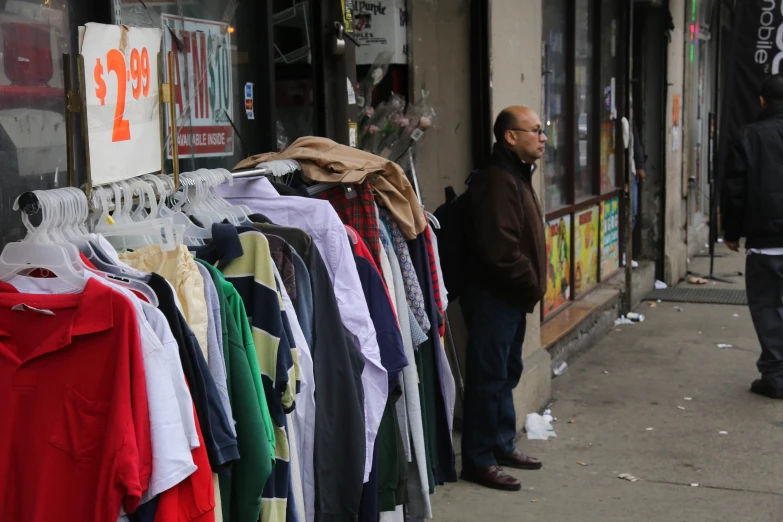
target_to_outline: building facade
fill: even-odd
[[[551,377],[550,338],[542,329],[557,322],[557,330],[575,328],[585,316],[566,312],[623,274],[621,269],[629,185],[624,119],[637,129],[647,156],[647,181],[641,186],[639,223],[633,243],[635,256],[655,262],[658,278],[672,284],[687,274],[688,260],[704,247],[708,231],[712,164],[718,114],[718,66],[724,53],[731,2],[715,0],[388,0],[260,0],[248,3],[229,0],[54,0],[44,3],[30,0],[0,1],[0,40],[4,49],[0,82],[0,244],[19,239],[25,232],[12,202],[22,191],[67,185],[63,63],[76,70],[79,26],[89,22],[114,23],[164,29],[163,51],[175,51],[180,168],[231,167],[248,155],[282,148],[300,136],[320,135],[354,146],[361,81],[380,67],[386,73],[373,98],[385,99],[393,93],[434,108],[437,118],[417,149],[415,170],[424,208],[433,211],[443,200],[446,186],[462,193],[467,175],[486,161],[492,146],[491,123],[501,109],[522,103],[539,111],[548,135],[546,157],[533,180],[545,211],[548,267],[546,296],[531,320],[524,349],[525,373],[517,394],[519,412],[535,411],[549,399]],[[451,304],[449,315],[458,351],[463,354],[466,338],[458,303]],[[218,135],[217,141],[203,142],[201,135]],[[83,157],[77,154],[77,173],[83,170]]]

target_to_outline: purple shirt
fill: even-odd
[[[292,196],[281,197],[266,178],[236,180],[233,186],[221,185],[216,190],[219,195],[234,205],[245,205],[255,212],[262,213],[278,225],[299,228],[310,235],[323,258],[333,284],[340,314],[343,324],[358,340],[366,364],[362,373],[366,437],[365,471],[364,480],[368,480],[372,464],[373,448],[388,396],[388,386],[387,373],[382,364],[378,342],[345,228],[336,212],[328,201]]]

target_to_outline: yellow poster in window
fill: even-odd
[[[544,312],[545,316],[568,302],[571,295],[570,260],[571,216],[564,217],[548,222],[546,228],[547,272],[547,282],[544,300]]]
[[[579,295],[597,284],[599,267],[598,259],[599,245],[599,207],[597,206],[579,213],[575,217],[576,226],[575,231],[575,249],[574,286],[576,294]]]

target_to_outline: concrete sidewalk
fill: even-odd
[[[656,303],[654,308],[644,301],[638,310],[648,317],[644,323],[615,328],[608,336],[570,366],[569,372],[553,382],[553,411],[558,438],[546,442],[519,440],[520,449],[544,460],[545,468],[537,472],[509,471],[523,481],[523,491],[515,493],[496,492],[463,482],[439,488],[432,500],[436,521],[623,521],[710,522],[726,521],[783,522],[783,404],[750,394],[749,387],[757,373],[754,365],[760,351],[747,308],[734,306]],[[742,254],[719,258],[717,271],[744,271]],[[629,473],[642,480],[633,483],[617,478],[620,473]],[[700,272],[708,260],[698,257],[691,265]],[[718,343],[732,344],[733,348],[719,349]],[[742,288],[740,278],[732,288]]]

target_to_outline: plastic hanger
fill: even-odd
[[[50,191],[49,195],[53,196],[60,201],[60,208],[65,211],[62,221],[63,225],[62,231],[72,244],[85,244],[93,254],[92,247],[78,228],[78,224],[86,221],[89,211],[85,195],[77,189],[69,187],[58,191]],[[85,265],[84,269],[98,277],[110,281],[116,285],[143,295],[147,302],[157,307],[159,303],[156,295],[152,289],[144,283],[124,276],[106,272],[99,269],[94,269]],[[135,186],[139,190],[140,198],[144,197],[145,192],[142,186],[138,186],[138,182],[130,184],[131,190]],[[156,206],[155,201],[151,201],[153,210]],[[141,204],[145,201],[141,199]]]
[[[30,234],[21,242],[9,243],[0,254],[0,281],[6,281],[12,277],[28,270],[37,268],[49,271],[65,283],[77,289],[83,289],[86,284],[86,278],[74,266],[65,247],[51,242],[46,232],[53,213],[51,208],[47,208],[52,204],[52,199],[45,196],[41,199],[41,194],[46,191],[33,191],[41,202],[42,220],[41,225]],[[20,210],[18,196],[13,205],[14,210]],[[29,219],[23,211],[23,219],[29,223]]]
[[[435,216],[435,215],[430,212],[424,209],[424,213],[426,217],[431,224],[434,229],[438,230],[442,227],[441,226],[438,219]]]
[[[173,182],[170,177],[166,176],[160,177],[149,174],[144,176],[144,179],[152,182],[157,188],[161,197],[160,206],[159,204],[156,218],[171,217],[175,225],[181,225],[185,227],[183,234],[185,244],[191,246],[200,246],[205,244],[205,242],[212,239],[212,234],[210,229],[200,227],[193,223],[183,212],[170,209],[165,203],[167,194],[173,191]],[[171,189],[167,190],[166,181],[169,181]]]
[[[225,220],[236,226],[240,223],[235,213],[227,211],[227,207],[216,204],[216,200],[210,198],[211,187],[216,186],[219,182],[219,178],[212,172],[206,169],[200,169],[194,173],[189,173],[188,178],[194,183],[194,196],[193,203],[190,208],[189,213],[200,220],[205,224],[221,223]]]
[[[345,229],[350,240],[353,245],[357,245],[359,242],[359,238],[355,230],[346,225],[345,224]]]
[[[39,199],[49,210],[52,219],[47,222],[42,221],[43,229],[41,232],[48,240],[63,247],[71,263],[76,271],[80,272],[84,269],[84,265],[79,254],[79,249],[69,242],[63,232],[63,227],[66,222],[67,216],[66,206],[63,197],[63,192],[60,190],[43,190],[35,192]],[[25,213],[22,220],[27,219],[29,224],[29,217]]]
[[[125,250],[132,248],[139,248],[153,244],[158,244],[163,251],[173,251],[179,245],[183,244],[183,235],[185,227],[181,225],[175,225],[170,217],[162,218],[149,218],[138,222],[120,223],[109,224],[109,222],[101,219],[94,230],[103,235],[116,247]],[[108,202],[103,191],[98,192],[103,209],[102,216],[108,216]],[[138,187],[146,191],[150,200],[155,199],[154,192],[149,184],[143,183]],[[115,191],[115,207],[123,205],[116,198],[122,199],[122,194]],[[118,216],[122,221],[125,217],[123,210]],[[126,198],[130,197],[126,192]]]
[[[26,242],[35,241],[39,242],[45,241],[47,235],[54,239],[63,236],[72,240],[85,240],[78,238],[82,231],[86,232],[86,229],[79,229],[79,224],[85,221],[89,212],[86,198],[82,192],[77,189],[68,187],[61,189],[46,191],[40,191],[36,193],[42,205],[42,209],[45,213],[41,226],[31,234]],[[60,272],[59,267],[45,266],[36,266],[53,272],[62,282],[82,289],[87,279],[84,275],[84,271],[88,271],[103,279],[110,280],[115,284],[143,295],[149,303],[157,306],[157,297],[150,287],[140,282],[123,279],[118,280],[116,276],[98,271],[85,266],[79,257],[79,263],[83,270],[77,270],[78,278],[70,279],[73,275],[66,266],[64,273]],[[52,244],[63,248],[63,253],[73,249],[73,244]],[[48,246],[40,243],[32,243],[33,254],[41,248]],[[31,263],[30,255],[31,251],[29,247],[23,252],[28,258],[26,263]],[[25,266],[20,270],[15,270],[6,279],[25,270],[29,266]],[[20,250],[13,247],[8,251],[12,254],[18,254]],[[24,218],[27,223],[29,225],[29,218]],[[66,255],[71,266],[70,256]]]
[[[234,178],[228,170],[222,168],[212,169],[216,176],[217,181],[210,192],[211,197],[217,206],[226,212],[231,213],[235,216],[239,225],[252,225],[252,221],[248,217],[253,213],[251,209],[244,205],[236,205],[227,201],[216,193],[213,189],[224,182],[228,182],[229,186],[233,186],[234,182]]]

